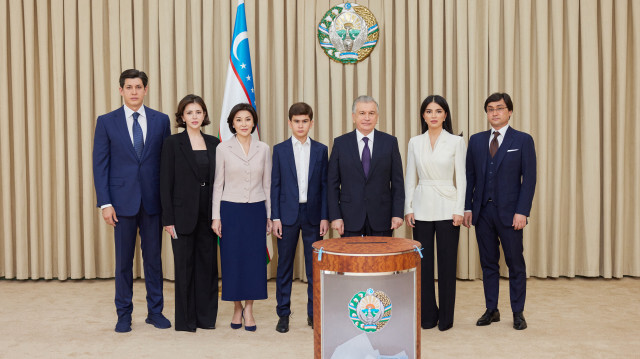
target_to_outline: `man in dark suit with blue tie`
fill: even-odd
[[[308,135],[313,123],[313,110],[307,103],[296,103],[289,108],[289,125],[292,131],[292,137],[274,146],[271,177],[271,215],[273,222],[273,231],[278,238],[278,259],[276,289],[278,323],[276,327],[277,332],[286,333],[289,329],[289,322],[294,258],[300,232],[302,232],[305,266],[308,283],[307,324],[313,328],[312,243],[321,239],[329,229],[327,206],[327,173],[328,151],[327,146],[312,140]]]
[[[161,329],[169,328],[171,324],[163,315],[163,282],[161,256],[161,209],[159,187],[160,158],[163,141],[170,134],[169,119],[167,115],[143,106],[143,99],[147,92],[147,74],[132,68],[121,73],[119,81],[119,91],[124,101],[124,106],[107,114],[98,117],[94,137],[93,160],[94,183],[97,197],[97,205],[101,208],[102,216],[106,223],[114,227],[116,265],[115,278],[115,303],[118,317],[115,332],[131,332],[131,324],[133,284],[132,267],[137,233],[140,229],[148,314],[145,322]]]
[[[354,100],[352,108],[352,119],[356,127],[354,131],[335,138],[329,162],[328,175],[328,204],[331,227],[344,237],[359,236],[392,236],[392,232],[403,224],[404,196],[403,169],[397,138],[375,129],[379,115],[377,102],[370,96],[360,96]]]
[[[500,320],[500,314],[497,307],[499,290],[499,246],[501,242],[509,272],[510,297],[515,329],[520,330],[527,328],[527,324],[523,314],[526,292],[526,268],[523,252],[523,229],[527,224],[527,218],[530,214],[536,183],[536,157],[533,139],[529,134],[515,130],[508,123],[513,111],[513,102],[507,93],[494,93],[486,99],[484,107],[491,129],[471,136],[467,152],[466,167],[467,185],[465,205],[464,225],[469,228],[472,223],[476,228],[476,234],[483,273],[483,282],[486,305],[486,311],[477,321],[477,326],[485,326]]]

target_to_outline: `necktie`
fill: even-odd
[[[490,143],[490,148],[489,146],[490,152],[490,154],[492,158],[494,157],[498,150],[499,146],[498,139],[499,134],[500,136],[500,132],[496,131],[494,133],[494,137]]]
[[[361,159],[365,176],[365,178],[368,177],[368,174],[370,166],[371,156],[370,149],[368,145],[369,138],[367,137],[363,137],[364,145],[364,146],[362,154],[362,159]]]
[[[133,116],[134,121],[133,124],[132,129],[134,149],[139,160],[142,156],[144,146],[143,133],[140,125],[138,121],[139,113],[135,112],[134,111]]]

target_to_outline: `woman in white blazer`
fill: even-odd
[[[410,139],[408,146],[407,165],[405,183],[405,221],[413,230],[414,240],[419,241],[424,248],[421,266],[421,325],[423,329],[430,329],[437,325],[441,331],[450,329],[453,325],[455,299],[457,256],[460,226],[463,220],[466,183],[465,170],[465,143],[463,137],[452,134],[452,121],[448,104],[442,96],[430,95],[423,101],[420,111],[421,116],[420,120],[423,134]],[[435,299],[434,276],[434,234],[437,239],[439,309]]]

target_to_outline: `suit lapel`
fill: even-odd
[[[294,178],[297,178],[297,174],[295,162],[295,157],[293,148],[293,144],[291,140],[291,138],[289,138],[288,143],[286,143],[284,147],[285,155],[284,157],[288,163],[288,166],[291,171]],[[296,183],[297,185],[297,180]]]
[[[501,145],[500,146],[496,155],[496,170],[498,170],[502,161],[504,158],[513,141],[514,133],[514,132],[511,127],[508,127]]]
[[[362,177],[366,179],[362,165],[360,157],[359,146],[355,129],[350,135],[350,139],[347,142],[348,148],[348,152],[351,152],[352,159],[358,168],[359,168],[358,173],[360,173]],[[371,167],[370,170],[371,172]]]
[[[313,172],[315,163],[317,159],[318,155],[317,151],[319,148],[309,137],[308,139],[310,142],[310,151],[309,164],[309,168],[307,176],[307,181],[309,184]]]
[[[246,156],[242,147],[238,141],[235,137],[233,137],[227,141],[225,141],[226,146],[230,149],[231,153],[238,157],[239,158],[244,161],[249,159],[248,158],[247,156]],[[249,154],[251,154],[251,149],[255,146],[251,146],[250,149]]]
[[[214,141],[210,141],[203,135],[207,149],[208,156],[209,162],[209,182],[212,186],[213,185],[215,174],[215,162],[216,158],[215,149],[216,147]]]
[[[146,138],[144,144],[142,155],[140,160],[142,160],[150,150],[148,149],[152,146],[149,146],[156,130],[156,123],[154,114],[150,110],[150,109],[145,106],[145,114],[147,122],[147,129]]]
[[[195,153],[193,152],[187,132],[186,130],[178,135],[179,139],[180,149],[184,156],[187,162],[197,178],[198,176],[198,171],[196,162],[195,157]]]
[[[486,172],[487,158],[489,151],[489,139],[491,135],[491,131],[489,130],[490,131],[485,131],[483,136],[481,137],[480,150],[480,157],[477,159],[481,160],[482,166],[481,165],[482,171],[482,177],[484,178]]]
[[[125,115],[124,107],[123,105],[118,112],[114,120],[117,128],[120,133],[120,137],[124,143],[124,146],[128,148],[130,153],[134,159],[138,160],[133,144],[130,137]]]
[[[374,130],[374,137],[373,146],[371,149],[371,154],[375,152],[378,154],[375,156],[371,156],[371,160],[369,172],[369,177],[370,177],[379,161],[380,157],[380,154],[384,152],[385,143],[383,141],[383,136],[381,136],[379,131]],[[375,149],[376,151],[372,151]],[[363,172],[364,174],[364,169]]]

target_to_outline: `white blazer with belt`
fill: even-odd
[[[453,214],[464,216],[464,206],[466,185],[465,162],[465,143],[462,137],[451,134],[443,129],[432,149],[428,132],[411,138],[408,145],[407,166],[405,180],[405,215],[413,212],[415,220],[426,221],[435,221],[452,219]]]
[[[265,201],[268,219],[270,215],[271,159],[269,145],[253,138],[247,155],[235,136],[217,145],[216,154],[216,165],[212,204],[212,219],[220,219],[220,204],[222,200],[237,203],[252,203]]]

